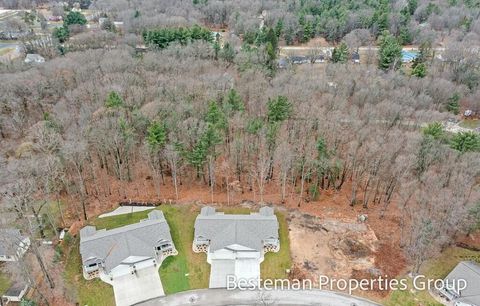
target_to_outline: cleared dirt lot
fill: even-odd
[[[310,277],[315,281],[319,275],[325,275],[338,278],[347,278],[351,277],[355,271],[364,271],[370,274],[376,274],[380,272],[375,267],[375,258],[374,254],[377,250],[378,244],[378,240],[374,232],[367,224],[359,222],[355,220],[337,220],[333,219],[316,217],[298,212],[291,212],[289,225],[292,257],[295,264],[303,270]]]

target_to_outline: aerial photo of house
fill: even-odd
[[[23,256],[30,246],[30,238],[27,236],[21,234],[20,230],[11,228],[9,229],[0,229],[0,261],[16,261],[23,257]]]
[[[164,293],[158,270],[164,259],[169,256],[173,256],[177,254],[170,232],[169,226],[162,212],[156,210],[148,213],[148,218],[137,223],[110,230],[98,230],[93,226],[86,226],[80,230],[80,252],[82,257],[83,275],[87,279],[99,278],[103,281],[113,286],[117,305],[129,305],[152,298],[163,296]]]
[[[446,302],[455,306],[480,306],[480,267],[477,263],[470,261],[461,261],[446,277],[444,280],[445,285],[439,292],[442,297],[444,297]],[[458,280],[464,280],[466,287],[462,290],[458,288],[459,284]]]
[[[207,261],[211,266],[209,288],[227,288],[227,276],[234,276],[238,279],[260,279],[260,266],[266,252],[277,252],[280,248],[278,232],[279,227],[277,219],[272,208],[262,206],[258,213],[242,214],[227,214],[220,212],[216,212],[215,208],[206,206],[202,208],[195,222],[195,230],[193,248],[194,252],[205,252],[207,256]]]

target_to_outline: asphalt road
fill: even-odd
[[[380,304],[364,299],[356,297],[328,291],[315,290],[295,291],[291,290],[263,291],[228,291],[225,289],[202,289],[183,292],[160,298],[156,298],[136,305],[145,306],[160,306],[164,305],[173,306],[229,306],[266,305],[289,306],[311,305],[320,306],[379,306]]]
[[[330,50],[330,51],[334,49],[334,47],[332,46],[312,47],[304,46],[280,46],[279,49],[288,51],[289,50],[295,51],[300,50],[319,50],[323,51]],[[371,46],[373,47],[359,47],[359,51],[361,52],[370,51],[368,50],[378,51],[379,47],[375,46]],[[407,51],[419,51],[419,47],[402,47],[402,50]],[[438,52],[442,52],[445,51],[445,48],[441,47],[435,47],[431,49]]]
[[[16,42],[0,42],[0,49],[7,48],[16,48],[20,45]]]

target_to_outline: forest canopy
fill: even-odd
[[[69,5],[52,8],[65,18],[49,28],[44,15],[29,13],[16,23],[2,23],[10,29],[35,27],[41,35],[32,30],[17,42],[26,52],[44,59],[30,64],[24,57],[0,64],[0,196],[2,201],[0,221],[25,229],[32,240],[56,235],[57,230],[71,224],[89,224],[94,217],[121,202],[143,197],[160,204],[198,200],[182,196],[194,189],[211,203],[216,196],[230,205],[246,201],[283,206],[294,211],[321,209],[353,215],[353,222],[366,222],[368,213],[382,225],[377,234],[381,247],[399,249],[398,254],[404,255],[415,274],[428,258],[479,229],[480,201],[480,138],[478,122],[480,111],[480,6],[478,0],[416,0],[398,1],[376,0],[289,0],[283,1],[185,0],[99,0],[82,2],[75,12]],[[7,8],[29,8],[44,1],[0,0]],[[392,224],[398,240],[392,241],[382,222]],[[53,205],[59,214],[56,219],[50,215]],[[414,58],[405,60],[406,53],[414,53]],[[46,285],[51,282],[45,271]]]

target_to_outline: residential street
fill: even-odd
[[[284,306],[303,305],[328,306],[373,306],[380,305],[369,300],[327,291],[319,290],[298,291],[288,290],[266,291],[261,292],[257,291],[229,291],[225,289],[204,289],[189,291],[167,296],[167,297],[155,299],[138,304],[144,306],[158,306],[162,305],[175,306],[191,305],[202,306],[264,305],[280,305]]]

